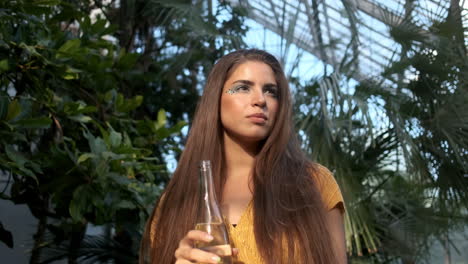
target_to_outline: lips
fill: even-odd
[[[268,119],[266,115],[262,113],[257,113],[247,116],[249,118],[260,118],[266,120],[264,121],[268,120]]]
[[[254,123],[257,124],[262,125],[266,124],[266,122],[268,119],[266,115],[262,113],[257,113],[249,115],[246,117]]]

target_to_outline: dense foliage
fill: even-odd
[[[141,230],[154,202],[169,178],[167,159],[177,159],[186,134],[181,132],[188,126],[205,79],[214,61],[227,52],[246,45],[241,40],[247,30],[244,21],[246,10],[229,5],[226,1],[146,0],[99,1],[20,0],[0,2],[0,176],[7,181],[0,189],[0,198],[28,206],[38,223],[32,242],[30,263],[47,263],[57,259],[68,259],[68,263],[85,262],[132,263],[136,261]],[[333,170],[348,204],[345,217],[348,252],[352,263],[419,263],[424,261],[431,244],[436,240],[448,246],[451,232],[467,226],[468,184],[467,180],[468,124],[468,58],[463,36],[467,32],[453,8],[446,17],[434,16],[432,25],[418,25],[412,10],[403,10],[398,23],[388,28],[389,35],[401,46],[395,49],[399,54],[382,75],[356,84],[352,78],[359,56],[358,17],[354,6],[346,0],[342,1],[352,34],[349,53],[344,54],[339,67],[315,79],[290,78],[296,98],[295,120],[304,148],[312,158]],[[0,240],[13,247],[15,237],[0,220]],[[281,49],[285,55],[293,44],[292,27],[284,31]],[[100,225],[106,232],[101,236],[86,235],[87,224]],[[280,14],[284,27],[296,24],[285,14]],[[301,62],[300,56],[293,59],[296,68]],[[320,52],[328,52],[325,42]]]
[[[125,263],[136,262],[139,236],[153,204],[168,178],[165,161],[166,154],[177,155],[183,135],[179,132],[186,125],[197,100],[204,71],[209,70],[209,65],[226,51],[242,45],[237,37],[222,38],[223,32],[241,36],[244,29],[240,26],[241,18],[234,14],[228,19],[216,22],[213,14],[196,13],[201,9],[191,7],[190,1],[176,4],[168,1],[120,1],[120,8],[114,4],[95,1],[2,1],[0,11],[0,172],[7,181],[0,197],[18,204],[26,204],[38,221],[30,263],[44,263],[67,257],[70,264],[83,259],[91,262],[111,260]],[[86,236],[87,223],[105,227],[111,236],[92,237]],[[14,237],[3,225],[1,240],[13,247]],[[218,6],[219,11],[231,9],[227,4]]]
[[[355,263],[419,263],[430,260],[430,248],[435,241],[439,241],[445,247],[446,255],[450,256],[451,233],[458,233],[468,226],[468,166],[468,64],[467,51],[463,38],[464,33],[459,10],[452,6],[447,16],[434,17],[432,25],[420,25],[411,9],[396,15],[401,21],[388,27],[388,34],[401,46],[395,48],[398,58],[391,62],[381,75],[353,84],[351,78],[354,67],[342,67],[323,77],[308,82],[304,85],[297,83],[297,123],[300,130],[305,148],[313,158],[333,169],[347,200],[346,227],[348,252],[355,256],[350,260]],[[348,61],[358,61],[352,58],[360,54],[344,54],[341,65]]]

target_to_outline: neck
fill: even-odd
[[[228,178],[235,175],[250,175],[255,163],[255,158],[259,151],[260,146],[258,142],[242,142],[234,137],[225,132],[224,135],[224,153],[226,165],[226,170]]]

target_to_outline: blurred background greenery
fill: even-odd
[[[21,0],[0,2],[0,199],[15,206],[26,205],[34,220],[34,234],[28,234],[30,247],[24,253],[30,263],[136,263],[141,232],[155,200],[164,188],[183,145],[195,106],[213,62],[228,52],[240,48],[258,47],[268,50],[280,59],[288,73],[295,99],[295,122],[305,151],[315,160],[329,167],[335,174],[346,200],[346,236],[350,263],[433,263],[436,250],[445,263],[467,263],[468,183],[468,109],[467,11],[465,1],[395,0],[393,6],[383,1],[232,1],[138,0],[100,1]],[[17,234],[11,231],[8,210],[2,210],[0,216],[0,247],[18,248]],[[364,11],[379,19],[383,29],[365,19]],[[369,45],[365,28],[380,36]],[[390,56],[376,57],[380,49],[389,51]],[[341,21],[342,28],[333,27],[332,19]],[[427,2],[438,8],[421,9]],[[340,17],[331,17],[332,7]]]

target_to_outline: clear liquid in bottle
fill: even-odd
[[[200,199],[198,211],[197,223],[195,227],[196,230],[200,230],[208,233],[214,237],[212,241],[207,243],[205,242],[197,241],[195,245],[197,248],[217,254],[221,259],[223,264],[232,264],[232,251],[226,226],[223,220],[214,189],[210,161],[205,160],[200,163]]]

